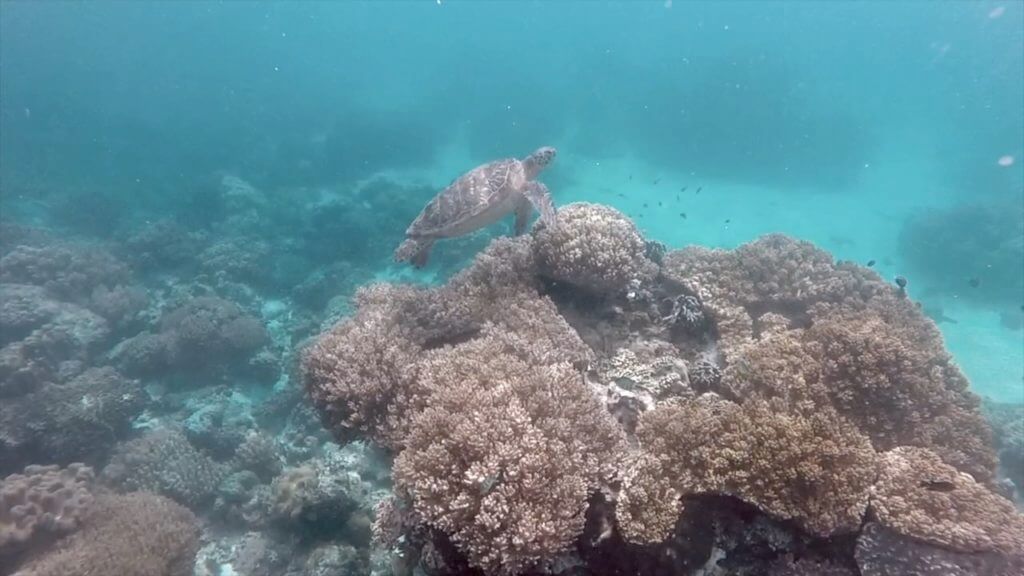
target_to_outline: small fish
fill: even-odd
[[[678,193],[676,196],[676,200],[678,203],[679,199],[680,199]]]
[[[873,258],[866,263],[867,268],[868,267],[873,267],[876,263],[876,262]]]
[[[919,483],[921,487],[931,491],[944,492],[950,492],[955,489],[955,485],[953,482],[944,480],[924,480]]]
[[[633,178],[633,177],[632,173],[631,175],[630,173],[628,178],[631,182]]]
[[[902,276],[896,276],[894,280],[896,285],[902,290],[906,288],[908,282],[906,278]]]
[[[644,203],[643,206],[644,208],[648,208],[648,204],[646,203]]]
[[[978,288],[980,285],[980,281],[977,277],[973,277],[968,280],[968,282],[969,286],[973,288]]]
[[[698,187],[695,193],[698,194],[702,191],[702,187]]]
[[[685,219],[687,218],[687,214],[684,212],[680,212],[679,215],[681,218]]]
[[[681,186],[680,192],[684,192],[686,191],[688,187],[687,186],[683,186],[682,188]]]
[[[660,207],[664,206],[663,205],[663,204],[660,200],[658,203],[659,208]]]
[[[656,185],[661,181],[661,177],[654,179],[653,184]]]
[[[731,223],[731,219],[726,219],[725,222],[725,224],[727,224]]]

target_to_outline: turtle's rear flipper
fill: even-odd
[[[557,222],[557,212],[547,186],[539,182],[534,181],[526,184],[525,189],[525,196],[540,214],[540,221],[546,226],[553,227]]]

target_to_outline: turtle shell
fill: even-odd
[[[525,180],[525,174],[520,160],[512,158],[496,161],[480,166],[462,175],[434,197],[407,230],[408,235],[433,236],[463,233],[463,229],[471,229],[488,224],[488,215],[508,200],[508,195],[520,189]]]

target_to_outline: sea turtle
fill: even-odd
[[[422,268],[426,263],[435,240],[463,235],[489,225],[514,212],[515,216],[515,235],[522,234],[533,209],[540,213],[540,220],[546,225],[555,225],[557,214],[548,189],[543,183],[534,180],[541,171],[552,162],[556,154],[555,147],[542,147],[523,159],[510,158],[494,161],[480,166],[464,174],[439,193],[428,203],[406,231],[406,240],[395,250],[394,259],[398,262],[410,261],[415,268]]]

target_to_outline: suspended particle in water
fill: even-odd
[[[1002,16],[1005,12],[1005,6],[998,6],[991,10],[988,14],[988,18],[992,19],[996,19]]]
[[[1015,161],[1014,157],[1010,155],[1004,155],[997,160],[997,164],[1002,167],[1008,167],[1013,165]]]

